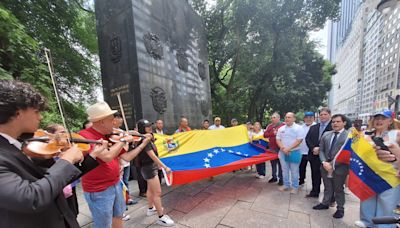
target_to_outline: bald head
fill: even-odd
[[[286,125],[290,126],[293,125],[294,121],[295,123],[296,118],[294,113],[293,112],[290,112],[286,113],[285,117],[285,121]]]

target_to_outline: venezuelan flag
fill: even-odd
[[[262,134],[261,136],[257,136],[252,138],[252,143],[255,144],[255,145],[265,149],[265,151],[268,147],[268,143],[269,143],[268,139],[265,139]]]
[[[266,152],[264,148],[261,148],[254,145],[249,140],[246,127],[243,125],[240,126],[216,130],[196,130],[174,134],[173,136],[155,134],[156,139],[156,144],[160,158],[164,164],[171,168],[173,172],[173,185],[189,183],[198,180],[239,169],[250,165],[260,163],[269,160],[277,159],[277,154]]]
[[[362,201],[363,201],[375,195],[383,192],[400,184],[400,178],[396,177],[397,172],[393,165],[379,160],[375,151],[371,144],[363,137],[354,137],[350,135],[342,149],[338,154],[334,162],[344,163],[350,165],[349,176],[349,189]]]

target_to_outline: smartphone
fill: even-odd
[[[384,142],[383,138],[379,137],[377,137],[373,136],[372,139],[376,146],[378,146],[383,150],[390,151],[388,147],[384,144]]]

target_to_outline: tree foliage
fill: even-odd
[[[310,0],[217,0],[215,6],[208,7],[205,0],[194,0],[192,3],[194,8],[205,20],[208,37],[208,46],[213,108],[213,112],[228,120],[233,117],[243,120],[252,120],[263,121],[265,115],[274,111],[278,111],[282,113],[289,111],[313,110],[322,104],[326,93],[330,88],[330,77],[334,71],[334,66],[323,60],[322,56],[316,52],[316,44],[310,41],[308,33],[323,26],[328,18],[337,18],[339,0],[332,1]]]
[[[95,97],[95,89],[99,84],[99,70],[95,62],[97,58],[98,47],[96,34],[95,15],[82,9],[82,5],[87,3],[81,0],[72,1],[68,0],[33,0],[29,1],[19,0],[3,0],[0,4],[0,77],[4,78],[21,80],[32,84],[50,99],[50,111],[44,115],[44,124],[52,122],[61,122],[54,98],[54,93],[44,56],[44,47],[51,50],[59,92],[62,96],[68,122],[70,127],[78,128],[85,117],[82,103],[92,101]]]

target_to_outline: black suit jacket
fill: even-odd
[[[0,227],[52,227],[80,227],[76,219],[69,207],[63,194],[62,190],[66,185],[74,180],[82,174],[80,169],[66,161],[61,159],[54,163],[50,168],[46,169],[37,166],[30,160],[17,148],[9,143],[4,137],[0,136],[0,184],[1,188],[0,193]],[[91,170],[86,165],[82,165],[84,171]],[[86,159],[90,164],[94,164],[90,159]]]
[[[320,123],[317,124],[312,126],[311,126],[306,136],[306,143],[309,149],[308,155],[310,158],[319,159],[319,155],[314,155],[312,150],[313,150],[314,147],[319,147],[320,142],[319,135]],[[326,133],[325,132],[333,130],[332,129],[331,122],[329,122],[321,136],[322,139],[322,135]]]

